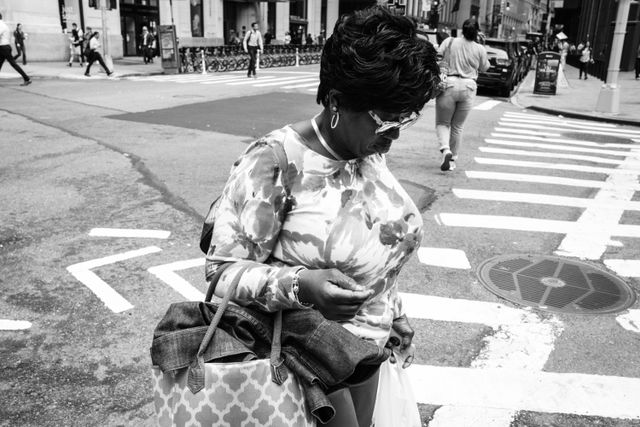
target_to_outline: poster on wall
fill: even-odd
[[[191,33],[192,37],[203,37],[203,5],[202,0],[190,0],[190,7],[191,29]]]

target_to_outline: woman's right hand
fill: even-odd
[[[352,279],[336,269],[318,269],[316,270],[302,270],[299,274],[299,288],[298,297],[301,302],[313,304],[326,319],[339,321],[353,319],[364,302],[373,295],[374,290],[368,290],[359,285]]]

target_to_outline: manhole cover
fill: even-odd
[[[635,301],[635,292],[621,279],[607,272],[585,263],[553,256],[509,255],[501,255],[485,261],[478,267],[478,275],[481,282],[489,291],[513,303],[530,306],[546,311],[581,314],[596,314],[613,313],[628,309]]]

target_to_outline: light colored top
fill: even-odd
[[[92,37],[90,40],[89,45],[90,50],[94,51],[99,49],[101,45],[99,41],[96,37]]]
[[[0,46],[6,45],[10,45],[10,39],[11,33],[9,28],[4,21],[0,19]]]
[[[327,158],[308,148],[299,134],[288,126],[272,132],[250,146],[236,162],[219,200],[210,249],[207,258],[207,271],[226,261],[235,261],[223,274],[217,285],[217,293],[222,294],[242,267],[250,266],[242,275],[234,301],[241,305],[252,305],[267,311],[303,307],[295,302],[291,284],[294,273],[302,266],[312,269],[337,269],[367,289],[374,289],[374,294],[362,307],[354,319],[342,324],[355,335],[375,341],[381,347],[386,343],[393,320],[403,314],[396,281],[401,268],[420,244],[422,233],[422,217],[414,203],[389,170],[384,155],[372,155],[361,159],[342,161]],[[291,208],[282,222],[285,209],[283,201],[286,196],[283,179],[273,145],[282,143],[288,158],[287,176],[292,198]]]
[[[255,31],[251,30],[246,33],[243,41],[243,45],[245,49],[249,46],[258,47],[262,51],[263,45],[262,36],[259,30]]]
[[[587,62],[589,62],[591,59],[591,49],[588,47],[584,47],[581,54],[580,61],[584,63]]]
[[[476,80],[478,76],[478,71],[486,71],[490,66],[485,48],[478,43],[462,38],[449,37],[440,44],[438,51],[445,61],[448,67],[448,75],[458,75],[464,78]],[[445,53],[449,45],[452,47]]]

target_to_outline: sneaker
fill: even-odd
[[[107,73],[107,77],[111,77],[112,76],[114,72],[112,71]]]
[[[32,82],[32,81],[30,78],[29,80],[25,80],[21,85],[22,86],[27,86],[31,84]]]
[[[68,67],[72,67],[72,63],[68,63]]]
[[[442,152],[443,155],[441,165],[440,167],[441,171],[447,171],[451,170],[450,166],[451,164],[453,155],[450,149],[444,149]]]
[[[88,73],[83,74],[87,77],[91,77],[92,76]]]
[[[456,169],[456,165],[454,160],[451,160],[450,162],[449,171],[452,171]]]

